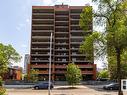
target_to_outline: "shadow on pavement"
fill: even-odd
[[[60,87],[55,89],[60,90],[66,90],[69,89],[67,90],[74,89],[78,89],[78,87]]]

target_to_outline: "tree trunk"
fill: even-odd
[[[118,48],[116,49],[116,53],[117,57],[116,55],[117,59],[117,74],[118,82],[120,86],[119,87],[118,95],[123,95],[123,93],[121,89],[121,66],[120,62],[121,60],[120,53],[120,49]]]

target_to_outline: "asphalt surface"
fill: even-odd
[[[118,95],[117,91],[113,91],[105,90],[102,89],[102,86],[93,86],[87,85],[83,86],[85,85],[81,85],[79,86],[75,86],[75,88],[71,89],[70,90],[70,86],[55,86],[51,91],[51,95]],[[48,95],[48,90],[35,90],[30,88],[28,89],[21,89],[17,88],[19,89],[7,89],[7,94],[10,95]],[[124,95],[127,95],[127,92],[124,92]]]

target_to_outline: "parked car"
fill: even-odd
[[[39,83],[35,84],[33,88],[36,89],[48,89],[49,83],[47,82],[43,82],[45,83]],[[54,87],[52,82],[50,85],[51,90],[53,87]]]
[[[110,79],[108,78],[97,78],[97,81],[108,81]]]
[[[119,88],[119,84],[117,83],[111,83],[102,87],[104,88],[102,89],[111,90],[118,90]]]

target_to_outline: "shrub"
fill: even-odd
[[[0,86],[2,86],[3,80],[2,82],[2,77],[0,75]]]
[[[0,95],[6,95],[6,89],[2,87],[0,87]]]

